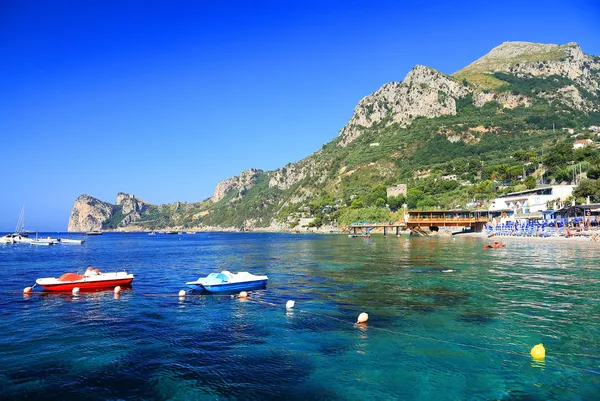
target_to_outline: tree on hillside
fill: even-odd
[[[388,197],[388,204],[389,208],[393,211],[396,211],[401,208],[406,201],[405,197],[401,194],[397,196],[392,196]]]
[[[569,161],[573,160],[573,152],[572,145],[566,142],[563,142],[556,145],[547,152],[544,157],[543,162],[545,166],[552,167],[560,167],[564,165]]]
[[[378,199],[383,199],[383,205],[385,205],[387,201],[387,189],[385,185],[375,185],[369,194],[365,196],[364,202],[366,206],[370,206],[375,205]]]
[[[600,179],[600,166],[592,166],[587,172],[587,177],[590,179],[592,179],[597,180],[599,177]]]
[[[537,180],[535,176],[531,175],[524,180],[524,184],[526,185],[527,189],[532,189],[536,188],[537,184]]]
[[[573,196],[578,199],[584,199],[590,196],[591,200],[595,202],[600,201],[600,180],[584,179],[573,189]]]

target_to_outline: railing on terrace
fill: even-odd
[[[354,222],[349,226],[400,226],[406,224],[402,221],[391,221],[387,222]]]
[[[447,218],[441,217],[409,217],[408,220],[409,223],[417,223],[421,222],[428,223],[477,223],[479,222],[484,223],[488,222],[488,217],[445,217]]]

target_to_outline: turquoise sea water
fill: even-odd
[[[179,400],[206,399],[330,399],[483,400],[600,400],[600,247],[595,243],[509,243],[505,249],[482,250],[484,240],[472,237],[442,238],[388,238],[352,239],[345,236],[201,233],[194,235],[107,234],[88,238],[86,244],[39,247],[0,244],[0,399],[102,399]],[[111,291],[73,295],[42,293],[40,287],[28,298],[20,292],[40,277],[52,277],[90,265],[103,269],[126,268],[136,275],[133,286],[116,299]],[[186,282],[223,269],[269,275],[268,289],[252,292],[249,300],[209,295],[180,298],[176,295]],[[542,341],[548,354],[544,362],[532,361],[528,350]],[[363,326],[354,325],[359,312],[369,312],[369,323]],[[297,308],[287,312],[284,304],[293,298]]]

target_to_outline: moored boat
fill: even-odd
[[[186,282],[186,285],[193,290],[206,291],[215,293],[226,292],[233,292],[247,290],[258,289],[266,287],[268,279],[267,275],[259,276],[246,272],[232,273],[228,271],[223,271],[219,273],[211,273],[206,277],[190,282]]]
[[[47,291],[71,291],[77,286],[81,291],[90,290],[108,289],[117,286],[130,286],[134,278],[134,275],[125,271],[113,272],[102,272],[98,269],[94,269],[90,266],[83,275],[76,273],[66,273],[58,278],[41,278],[36,280],[36,284],[41,286]]]
[[[46,242],[52,245],[60,243],[58,239],[49,237],[45,238],[39,238],[36,236],[35,240],[32,242]]]
[[[37,240],[34,240],[30,242],[31,245],[38,246],[50,246],[55,244],[53,242]]]
[[[0,238],[0,244],[13,244],[14,242],[14,240],[12,236],[13,235],[7,234],[1,237]]]
[[[83,239],[68,239],[62,238],[61,240],[60,238],[60,243],[65,244],[81,244],[86,241]]]
[[[101,231],[93,230],[95,231],[90,231],[85,234],[87,235],[101,235],[104,233]]]

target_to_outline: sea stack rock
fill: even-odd
[[[88,195],[85,194],[80,196],[76,199],[71,212],[68,225],[68,232],[84,232],[96,230],[101,230],[103,223],[111,218],[115,207],[109,203],[101,201]]]

